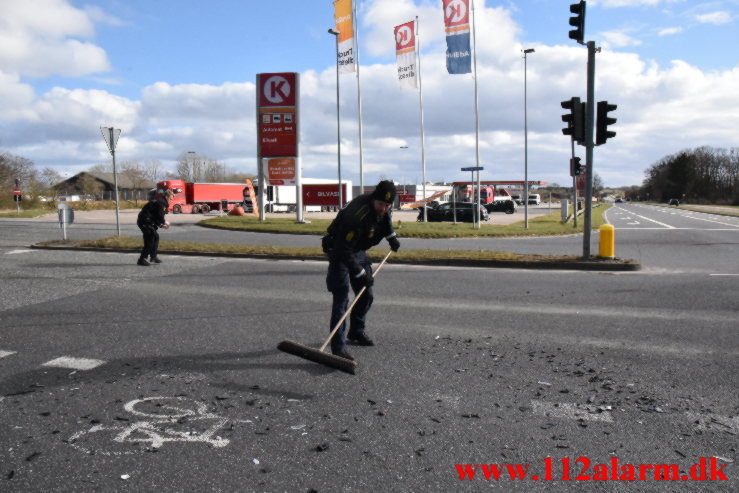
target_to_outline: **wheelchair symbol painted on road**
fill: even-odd
[[[107,455],[131,455],[141,450],[119,450],[106,450],[109,446],[106,439],[111,436],[113,444],[147,444],[152,448],[157,449],[171,442],[191,442],[204,443],[217,448],[225,447],[230,441],[216,435],[229,423],[229,419],[209,412],[205,404],[185,397],[149,397],[130,401],[123,406],[125,410],[140,420],[126,424],[116,425],[95,425],[88,430],[77,432],[69,438],[68,443],[77,449],[85,452]]]

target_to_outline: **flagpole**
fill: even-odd
[[[425,149],[424,118],[422,89],[421,66],[420,43],[419,35],[420,31],[420,28],[418,16],[416,16],[416,50],[417,68],[419,87],[420,126],[421,149],[422,171],[422,197],[424,201],[426,198],[426,172]],[[427,222],[427,208],[424,203],[423,210],[423,218],[424,222]]]
[[[472,8],[471,7],[472,13],[473,49],[474,79],[474,89],[475,111],[476,139],[476,167],[480,168],[479,145],[479,120],[478,97],[478,79],[476,59],[476,38],[475,15],[474,0],[470,0]],[[480,195],[480,175],[478,169],[478,177],[477,182],[478,191],[477,206],[473,210],[473,219],[476,215],[477,221],[476,228],[480,228],[480,213],[479,209]],[[473,199],[474,197],[474,190],[473,192]]]
[[[360,75],[359,43],[358,30],[358,22],[356,14],[356,5],[354,1],[352,1],[353,14],[352,18],[354,25],[354,41],[356,49],[355,60],[356,65],[357,87],[358,111],[359,150],[359,176],[360,194],[364,194],[363,165],[363,142],[362,119],[362,103],[361,98]]]

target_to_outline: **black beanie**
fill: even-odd
[[[393,182],[388,180],[384,180],[379,182],[371,196],[376,200],[379,200],[391,204],[394,202],[397,193],[396,188]]]

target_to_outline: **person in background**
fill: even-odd
[[[157,231],[160,227],[167,229],[170,224],[165,218],[168,208],[169,201],[174,197],[174,192],[169,189],[161,193],[156,195],[145,204],[139,213],[137,220],[137,225],[142,230],[144,245],[139,258],[137,264],[141,266],[149,266],[150,262],[159,264],[163,262],[158,258],[159,235]]]
[[[400,243],[393,229],[390,209],[397,195],[396,187],[392,181],[385,180],[380,182],[372,193],[365,194],[358,196],[341,209],[329,227],[322,241],[323,250],[330,257],[326,282],[327,288],[333,295],[330,331],[336,325],[348,308],[350,285],[355,295],[364,287],[368,288],[355,305],[350,317],[350,329],[346,337],[354,344],[373,347],[374,343],[365,332],[366,316],[374,300],[372,287],[374,282],[371,263],[365,251],[378,244],[384,237],[393,251],[397,252],[400,247]],[[331,349],[333,354],[353,361],[352,355],[347,351],[345,342],[346,320],[331,340]]]

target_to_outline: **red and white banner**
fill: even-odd
[[[339,32],[338,39],[338,57],[339,71],[342,73],[350,73],[355,71],[354,41],[353,26],[352,0],[337,0],[333,2],[335,10],[335,29]]]
[[[395,27],[394,34],[396,45],[396,54],[398,78],[401,89],[417,89],[417,81],[416,52],[415,21],[411,21]]]

